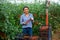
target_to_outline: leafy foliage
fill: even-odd
[[[23,10],[22,10],[24,6],[28,5],[27,6],[31,9],[29,9],[30,11],[34,16],[35,21],[33,25],[33,35],[39,35],[39,31],[38,31],[41,26],[41,25],[45,25],[45,15],[46,17],[45,12],[45,4],[44,3],[42,4],[37,3],[35,4],[25,4],[23,3],[18,5],[9,3],[1,3],[0,6],[0,30],[5,33],[6,33],[8,39],[12,39],[13,40],[14,39],[16,34],[19,33],[23,32],[22,31],[22,26],[20,24],[20,17],[23,12]],[[50,5],[49,10],[49,23],[52,27],[53,31],[55,31],[55,29],[59,28],[60,24],[60,13],[59,15],[60,11],[60,5],[58,4],[53,3],[53,4]]]

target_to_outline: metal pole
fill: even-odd
[[[48,26],[48,1],[46,0],[46,26]]]
[[[46,0],[46,26],[49,30],[48,35],[48,40],[51,40],[51,28],[49,27],[48,18],[48,9],[50,2],[50,0]]]
[[[50,1],[48,0],[46,0],[46,25],[47,29],[49,24],[48,23],[48,9]]]

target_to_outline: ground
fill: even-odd
[[[60,29],[58,29],[52,36],[52,40],[60,40]]]

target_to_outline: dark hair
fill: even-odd
[[[24,6],[23,9],[24,10],[26,8],[30,9],[29,8],[28,6]]]

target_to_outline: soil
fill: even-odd
[[[60,29],[56,31],[52,36],[52,40],[60,40]]]

